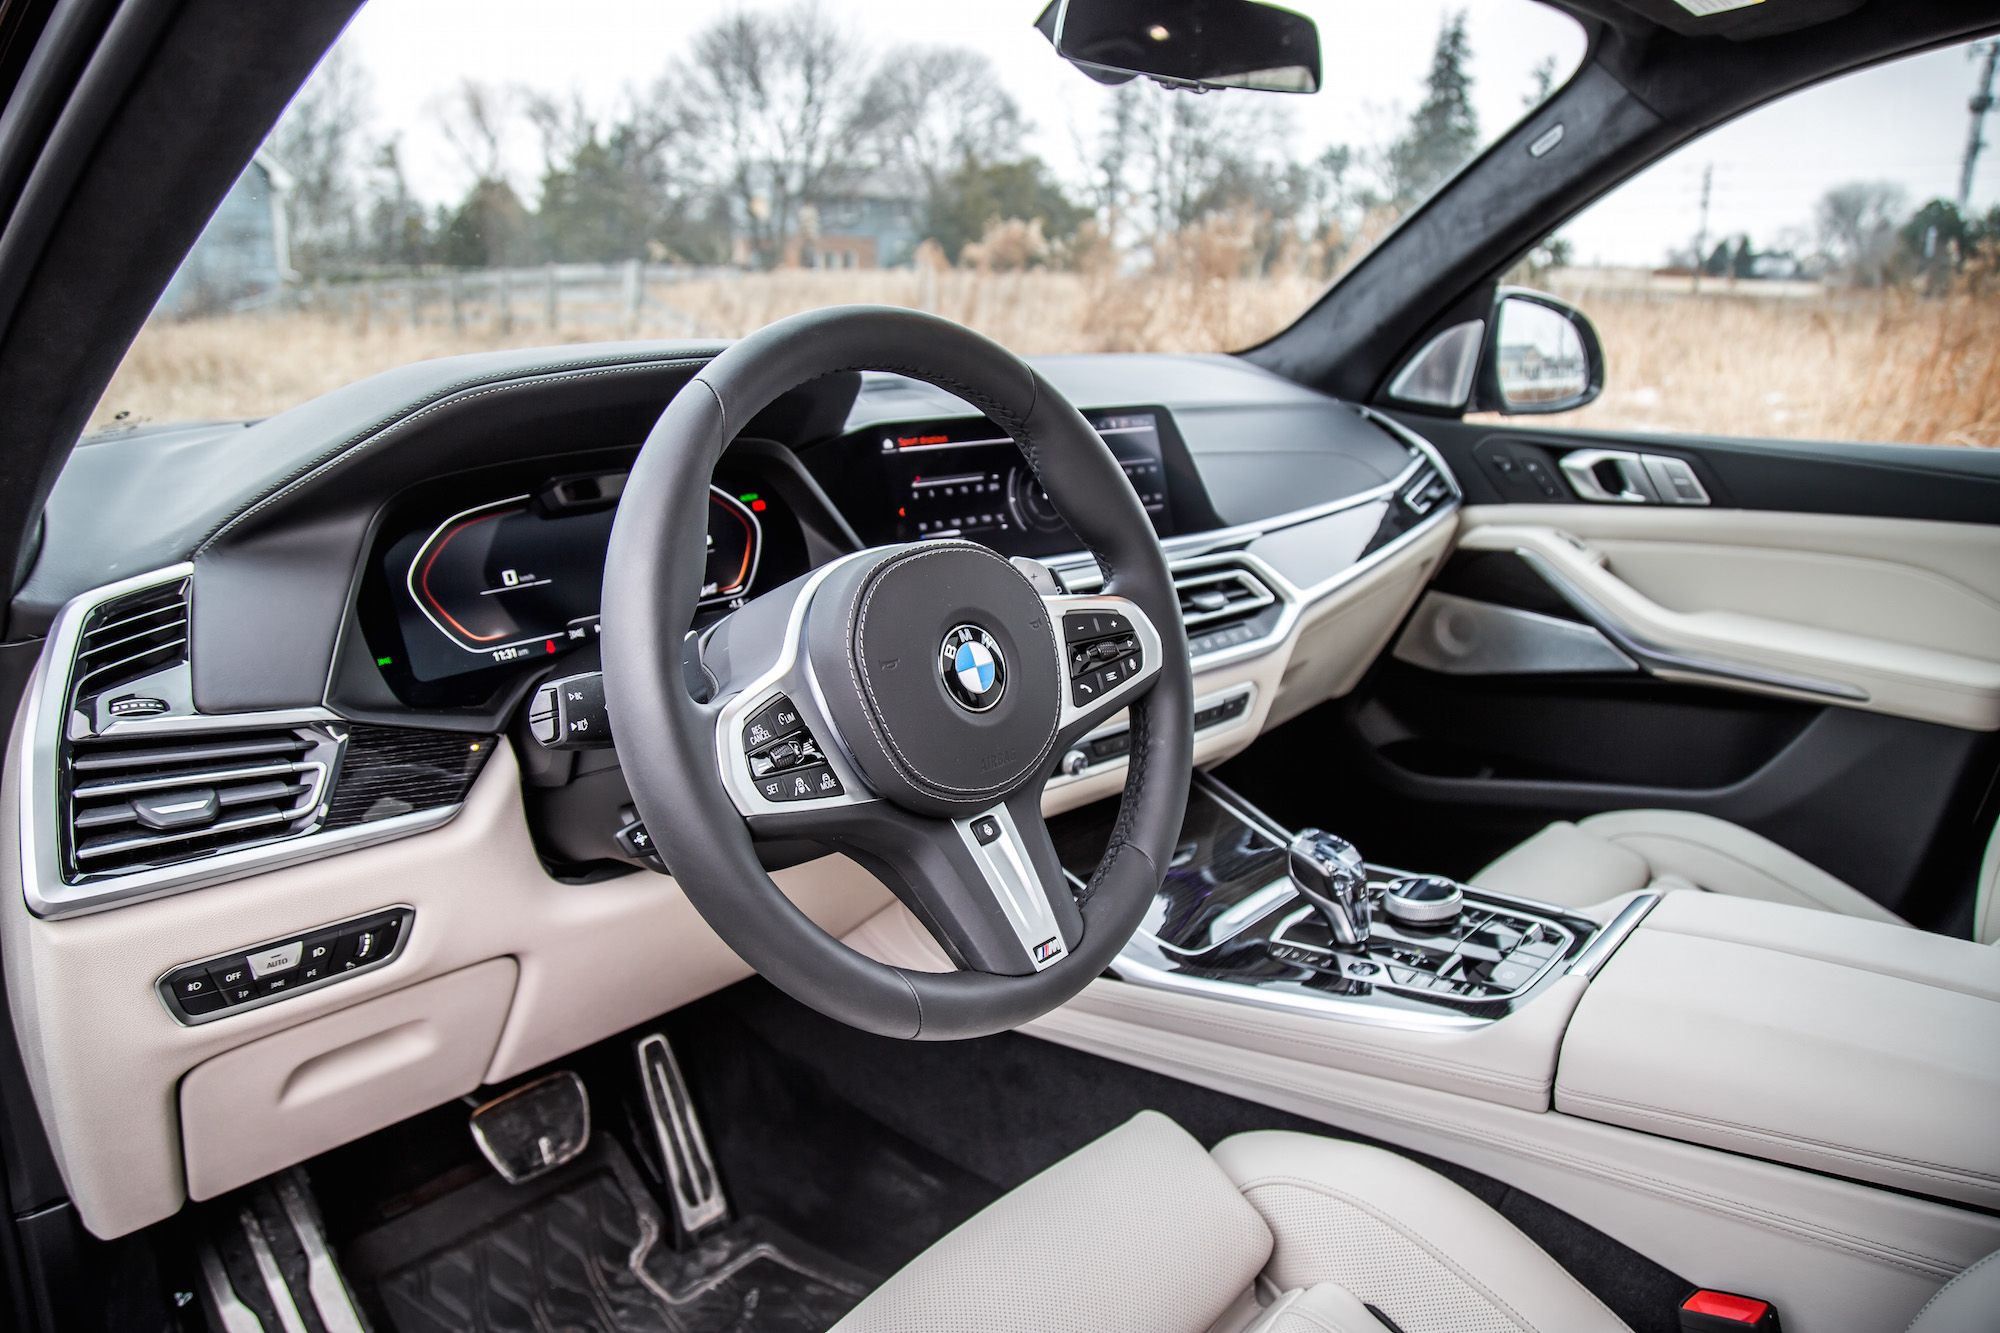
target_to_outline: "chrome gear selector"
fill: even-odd
[[[1362,855],[1353,844],[1324,830],[1306,829],[1296,835],[1288,848],[1288,870],[1293,885],[1324,918],[1337,945],[1350,948],[1365,945],[1371,929],[1371,907]]]

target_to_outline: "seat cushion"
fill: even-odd
[[[1381,1312],[1408,1333],[1615,1333],[1627,1327],[1549,1256],[1490,1207],[1433,1171],[1381,1149],[1298,1133],[1264,1130],[1232,1137],[1217,1145],[1213,1157],[1267,1224],[1276,1242],[1264,1276],[1279,1289],[1313,1288],[1330,1282]]]
[[[839,1333],[890,1331],[1004,1330],[1008,1333],[1115,1333],[1203,1333],[1253,1281],[1271,1253],[1272,1236],[1260,1217],[1197,1142],[1167,1117],[1144,1112],[1008,1193],[925,1251],[835,1326]]]
[[[1844,882],[1758,834],[1713,816],[1674,810],[1643,809],[1598,814],[1577,823],[1555,822],[1472,877],[1474,885],[1566,906],[1588,906],[1663,880],[1673,887],[1688,887],[1899,924],[1902,919]]]

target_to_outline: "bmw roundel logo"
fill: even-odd
[[[940,653],[940,672],[947,692],[961,707],[981,713],[995,706],[1004,694],[1006,685],[1006,663],[997,640],[977,625],[964,624],[950,631],[943,640]]]

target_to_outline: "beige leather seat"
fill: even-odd
[[[1443,1177],[1396,1155],[1361,1145],[1290,1132],[1252,1132],[1224,1140],[1210,1154],[1168,1118],[1147,1111],[997,1200],[914,1260],[834,1327],[842,1333],[1391,1333],[1376,1311],[1404,1333],[1613,1333],[1628,1327],[1502,1216]],[[1989,1259],[1946,1286],[1911,1326],[1912,1333],[1973,1333],[2000,1292],[2000,1264]]]
[[[1906,925],[1902,919],[1841,880],[1764,837],[1720,818],[1682,811],[1647,809],[1598,814],[1575,823],[1564,821],[1551,824],[1471,877],[1474,885],[1564,906],[1589,906],[1641,888],[1695,888]]]

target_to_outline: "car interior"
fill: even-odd
[[[1853,70],[2000,31],[2000,10],[1960,0],[1556,0],[1589,37],[1581,66],[1275,337],[1237,353],[1020,356],[942,316],[870,305],[806,310],[738,339],[642,340],[488,351],[398,365],[264,418],[80,434],[99,395],[211,213],[356,8],[352,0],[14,0],[0,8],[0,522],[15,553],[0,652],[0,875],[6,1023],[0,1025],[0,1280],[10,1327],[236,1333],[469,1330],[1440,1330],[1990,1330],[2000,1302],[2000,450],[1537,427],[1603,389],[1601,335],[1573,305],[1504,280],[1527,249],[1624,179],[1743,112]],[[1317,88],[1325,30],[1253,0],[1066,0],[1041,14],[1048,60],[1223,97]],[[1501,329],[1543,320],[1569,352],[1552,390],[1505,356]]]

